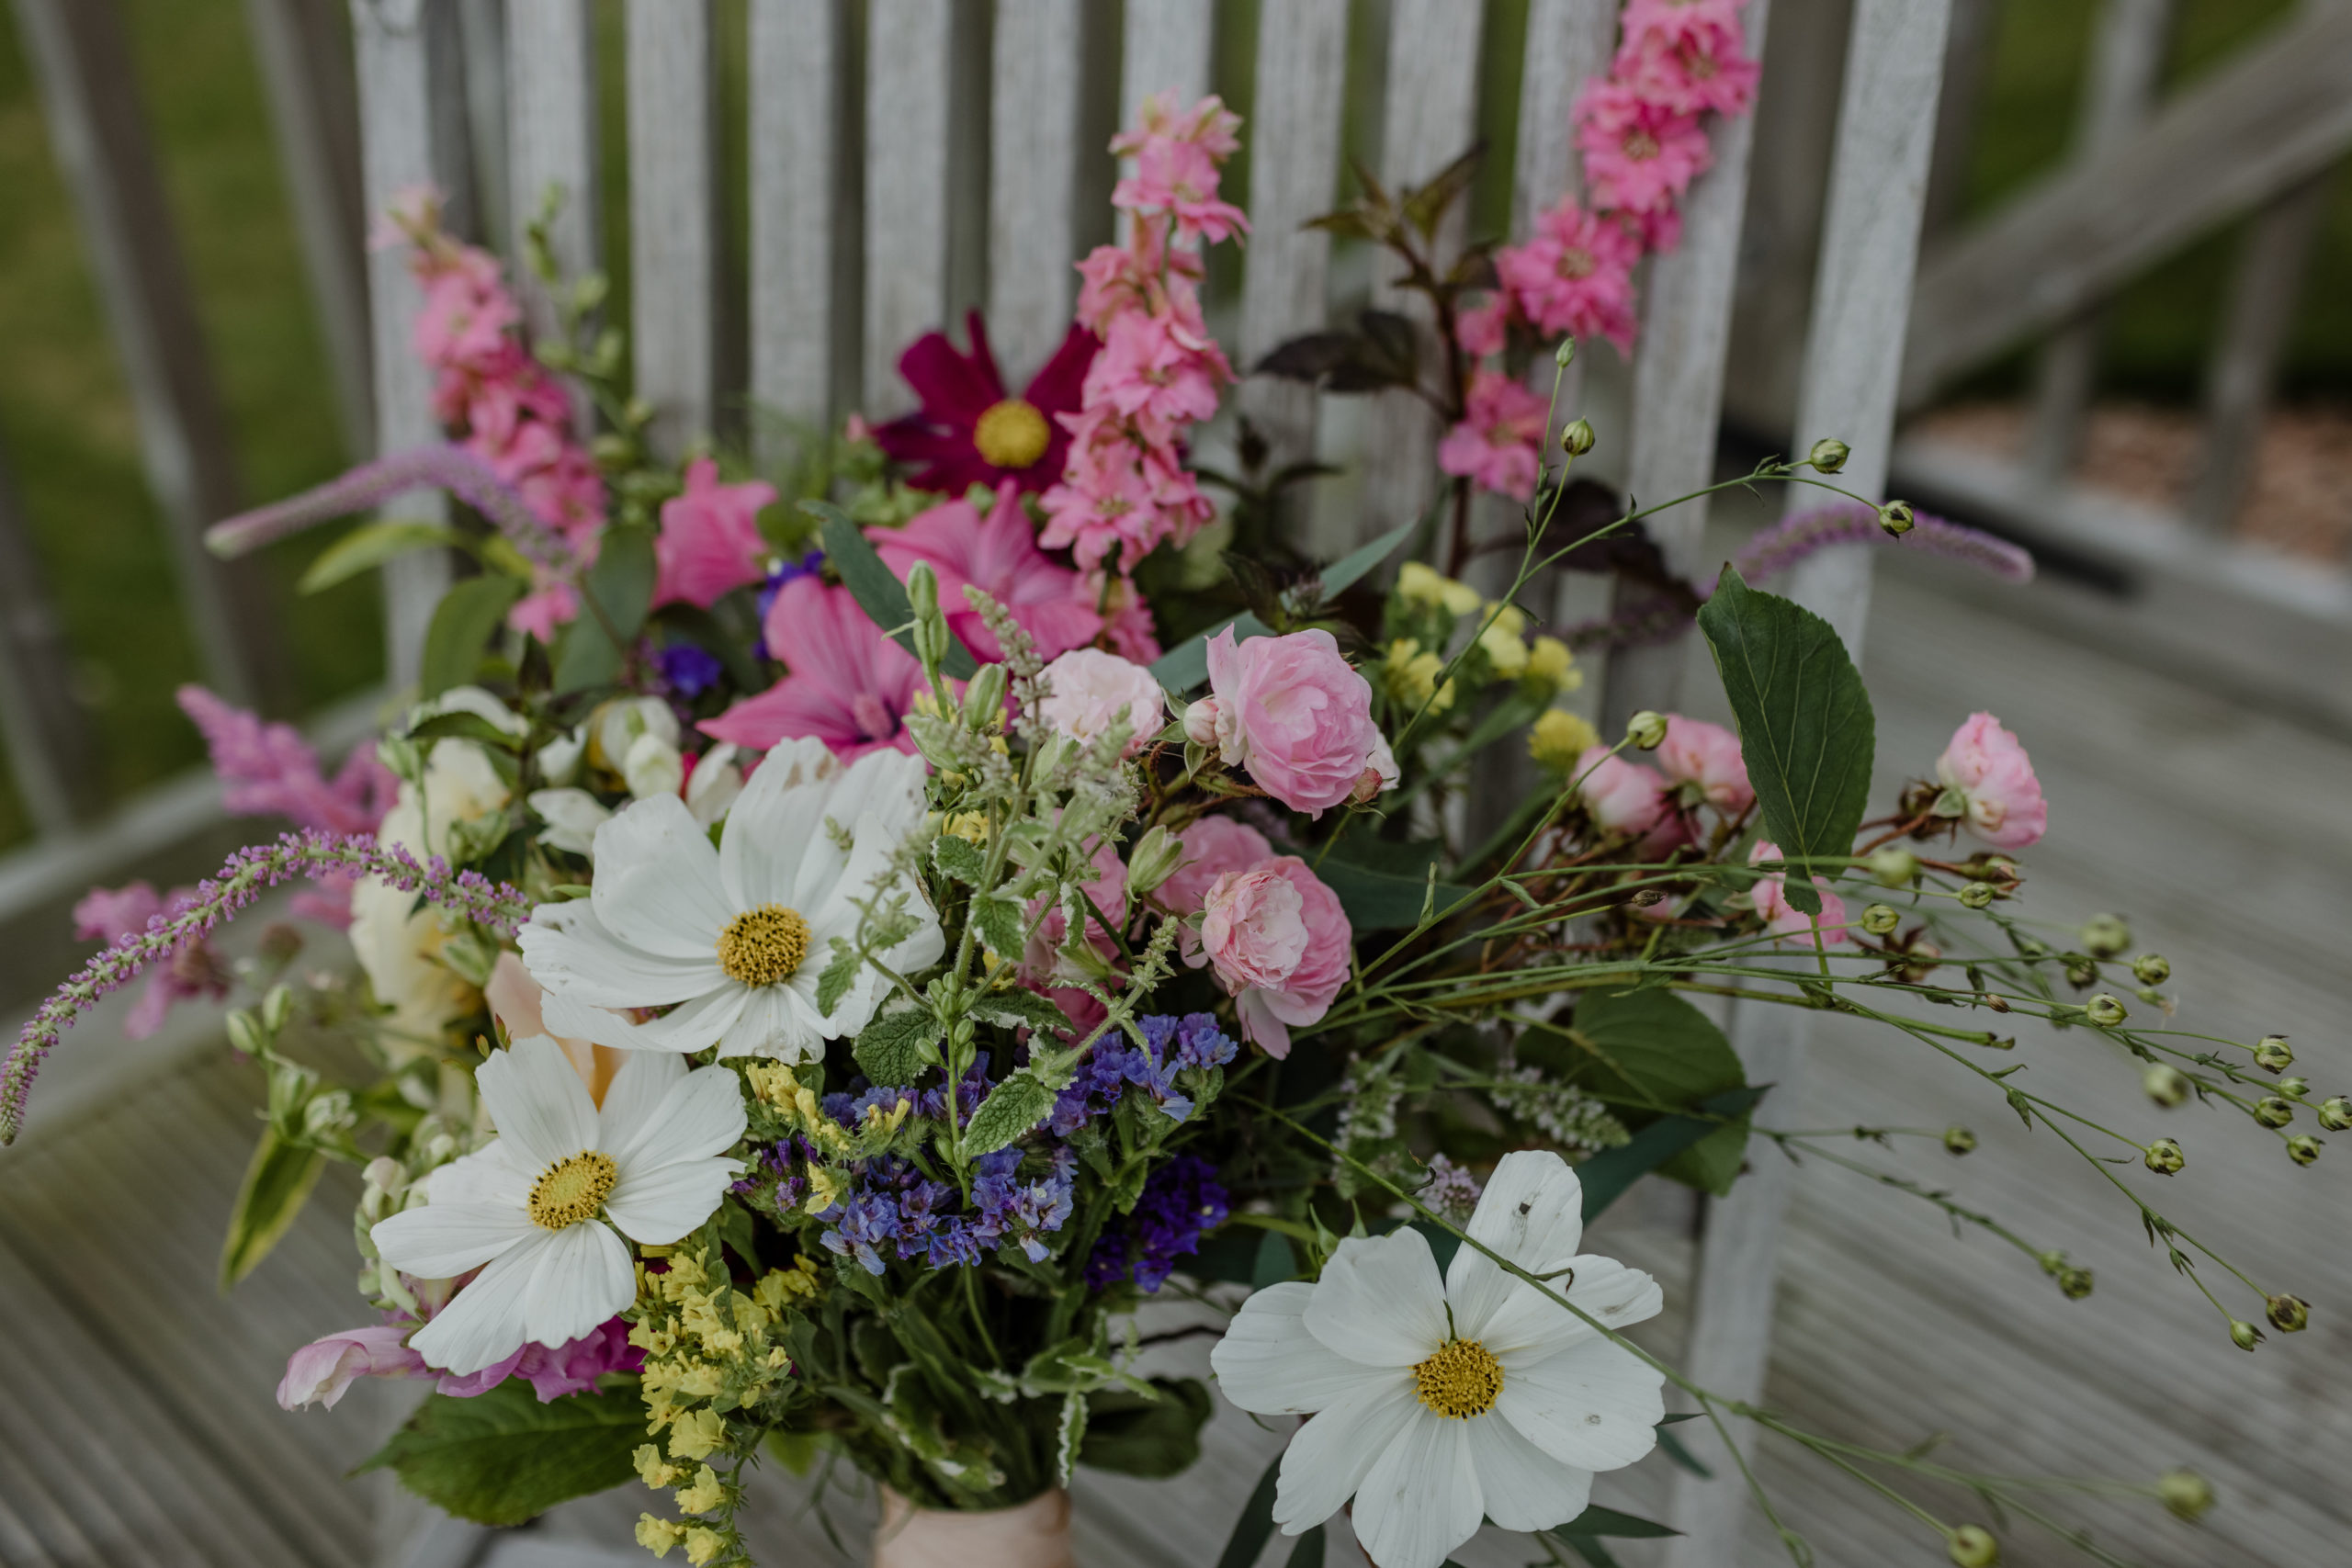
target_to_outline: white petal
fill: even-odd
[[[635,1278],[628,1249],[608,1226],[588,1221],[551,1234],[548,1242],[538,1248],[539,1261],[524,1293],[526,1335],[531,1341],[556,1348],[589,1333],[629,1305],[635,1295]]]
[[[1529,1363],[1591,1337],[1598,1332],[1561,1304],[1557,1298],[1515,1280],[1513,1292],[1488,1319],[1477,1337],[1489,1351],[1507,1361],[1522,1360]],[[1569,1260],[1570,1273],[1553,1280],[1554,1292],[1565,1291],[1566,1301],[1613,1330],[1656,1316],[1662,1307],[1662,1292],[1653,1278],[1607,1257],[1586,1255]]]
[[[476,1072],[477,1088],[502,1136],[512,1143],[509,1157],[518,1166],[540,1169],[597,1146],[597,1113],[593,1099],[560,1047],[544,1034],[515,1042],[509,1050],[493,1053]]]
[[[692,1054],[707,1048],[726,1034],[745,1006],[752,990],[732,980],[721,979],[718,988],[645,1023],[636,1023],[603,1008],[583,1005],[566,997],[550,994],[543,1007],[543,1017],[549,1029],[565,1035],[620,1049]]]
[[[1593,1472],[1554,1461],[1505,1421],[1491,1414],[1467,1420],[1472,1464],[1477,1474],[1487,1517],[1503,1529],[1525,1531],[1547,1529],[1578,1516],[1589,1502]]]
[[[545,990],[582,1002],[605,1007],[662,1007],[707,994],[729,983],[716,958],[716,943],[684,956],[650,953],[615,936],[596,915],[594,898],[538,906],[517,938],[526,969]]]
[[[395,1268],[422,1279],[447,1279],[481,1266],[540,1234],[521,1207],[435,1202],[393,1214],[373,1226],[369,1235],[379,1254]]]
[[[1450,1337],[1440,1277],[1427,1240],[1416,1230],[1402,1228],[1383,1237],[1343,1239],[1327,1265],[1303,1315],[1306,1326],[1325,1345],[1343,1357],[1373,1365],[1408,1367],[1425,1359]]]
[[[1563,1463],[1595,1471],[1617,1469],[1644,1458],[1656,1444],[1656,1427],[1663,1414],[1662,1374],[1611,1341],[1594,1337],[1529,1366],[1506,1365],[1503,1388],[1494,1410],[1544,1451]]]
[[[1469,1235],[1532,1274],[1544,1275],[1569,1263],[1581,1239],[1581,1188],[1573,1169],[1556,1155],[1544,1151],[1519,1151],[1504,1156],[1490,1179],[1466,1229]],[[1521,1282],[1476,1248],[1465,1244],[1457,1251],[1447,1273],[1447,1298],[1453,1307],[1457,1332],[1464,1337],[1483,1340],[1488,1319]]]
[[[668,1052],[632,1052],[615,1075],[599,1107],[599,1148],[619,1159],[621,1150],[628,1148],[672,1089],[687,1077],[687,1069],[681,1056]]]
[[[807,738],[783,742],[767,753],[730,808],[719,849],[720,877],[726,893],[736,908],[747,909],[769,903],[789,904],[796,876],[809,843],[821,838],[821,818],[841,768],[822,741]]]
[[[720,931],[738,911],[728,902],[719,878],[718,854],[702,828],[675,795],[660,795],[626,806],[596,832],[595,846],[596,874],[591,897],[600,921],[620,942],[657,956],[692,959],[713,953]]]
[[[1376,1460],[1360,1485],[1351,1519],[1359,1541],[1379,1568],[1440,1568],[1451,1552],[1476,1533],[1486,1508],[1479,1479],[1470,1461],[1468,1421],[1447,1419],[1423,1410]]]
[[[1353,1495],[1378,1457],[1417,1416],[1427,1416],[1414,1395],[1409,1376],[1391,1371],[1385,1383],[1366,1383],[1317,1414],[1296,1431],[1282,1459],[1272,1517],[1287,1533],[1299,1534],[1330,1517]]]
[[[536,1231],[531,1238],[499,1257],[462,1288],[438,1314],[412,1337],[410,1345],[432,1366],[460,1375],[480,1371],[520,1349],[526,1338],[526,1296],[549,1233]]]
[[[435,1205],[473,1204],[504,1208],[521,1214],[537,1173],[537,1168],[526,1169],[516,1161],[514,1149],[503,1138],[495,1138],[474,1154],[465,1156],[427,1174],[424,1182],[430,1201]]]
[[[671,1162],[626,1175],[607,1201],[605,1213],[629,1237],[645,1245],[671,1245],[700,1225],[716,1210],[729,1185],[743,1168],[741,1162],[725,1157]]]
[[[1369,1381],[1385,1387],[1395,1386],[1396,1373],[1342,1358],[1319,1342],[1306,1327],[1300,1317],[1316,1287],[1300,1280],[1262,1289],[1246,1300],[1211,1354],[1212,1366],[1224,1394],[1241,1409],[1264,1415],[1302,1414],[1321,1410]]]
[[[638,1173],[684,1160],[706,1158],[722,1153],[742,1138],[747,1122],[741,1079],[732,1068],[710,1066],[695,1070],[673,1082],[623,1143],[604,1145],[616,1163],[624,1185]]]
[[[814,969],[804,965],[805,984],[799,976],[788,983],[763,988],[753,994],[742,1015],[731,1025],[719,1046],[720,1056],[761,1055],[796,1064],[821,1056],[825,1040],[831,1037],[816,1012]]]

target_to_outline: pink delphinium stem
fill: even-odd
[[[265,891],[324,868],[373,876],[507,935],[530,916],[532,902],[520,889],[469,870],[453,874],[438,855],[423,863],[400,845],[379,845],[373,839],[308,829],[283,835],[274,844],[250,846],[232,854],[216,876],[198,884],[190,900],[175,913],[153,915],[144,931],[128,933],[76,971],[28,1020],[0,1073],[0,1145],[13,1142],[20,1130],[29,1089],[46,1055],[90,1007],[156,962],[168,959],[190,940],[199,940],[258,900]]]

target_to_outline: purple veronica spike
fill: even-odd
[[[65,1032],[100,998],[128,983],[151,964],[170,958],[185,942],[208,935],[232,916],[250,907],[267,889],[324,869],[379,877],[399,890],[413,893],[509,935],[529,917],[533,904],[520,889],[469,870],[453,874],[440,856],[423,863],[400,845],[379,846],[373,839],[308,829],[283,835],[274,844],[249,846],[233,853],[215,877],[198,884],[192,898],[175,913],[153,916],[144,932],[130,932],[88,962],[42,1004],[24,1027],[0,1074],[0,1145],[12,1144],[21,1128],[25,1103],[41,1062]]]
[[[397,453],[357,467],[317,488],[217,524],[206,533],[206,545],[218,555],[233,558],[316,525],[372,508],[409,491],[427,487],[444,489],[487,517],[532,563],[558,576],[574,575],[581,564],[571,546],[531,511],[525,499],[478,456],[456,445],[442,445]]]
[[[1945,557],[1970,564],[2013,582],[2030,581],[2035,571],[2030,553],[1986,533],[1918,512],[1912,530],[1899,537],[1885,533],[1873,508],[1848,502],[1799,513],[1756,534],[1732,561],[1743,579],[1751,582],[1783,574],[1820,549],[1838,545],[1871,544]]]

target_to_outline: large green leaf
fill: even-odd
[[[928,1008],[906,1001],[903,997],[894,997],[860,1032],[852,1050],[855,1060],[873,1084],[896,1087],[912,1084],[925,1068],[938,1058],[934,1046],[944,1038],[944,1030]]]
[[[606,1392],[572,1394],[541,1404],[526,1380],[513,1378],[471,1399],[429,1395],[408,1423],[360,1469],[391,1468],[408,1489],[456,1517],[495,1528],[521,1525],[563,1501],[612,1488],[634,1478],[633,1450],[646,1438],[644,1404],[634,1383]]]
[[[649,613],[657,575],[651,531],[641,528],[614,528],[601,541],[598,558],[582,583],[583,593],[594,604],[582,606],[581,615],[565,630],[555,656],[554,684],[559,694],[584,690],[616,682],[622,671],[622,645],[634,645]]]
[[[977,1109],[964,1133],[964,1152],[970,1158],[1002,1149],[1046,1119],[1054,1107],[1056,1093],[1025,1069],[998,1083]]]
[[[1825,862],[1849,855],[1866,806],[1874,747],[1874,716],[1866,690],[1836,631],[1826,621],[1785,598],[1751,590],[1727,564],[1713,595],[1698,614],[1736,719],[1745,764],[1761,807],[1766,832],[1787,857]],[[1808,915],[1820,912],[1818,892],[1805,875],[1791,875],[1786,884],[1789,903]]]
[[[1658,1118],[1634,1134],[1628,1144],[1603,1151],[1577,1167],[1581,1188],[1583,1218],[1589,1224],[1642,1176],[1664,1168],[1704,1140],[1738,1130],[1745,1146],[1745,1124],[1734,1130],[1723,1127],[1719,1118],[1745,1118],[1763,1094],[1759,1089],[1743,1088],[1712,1097],[1693,1108],[1700,1115],[1673,1115]]]
[[[1650,987],[1620,992],[1594,988],[1577,1001],[1572,1036],[1588,1053],[1589,1064],[1577,1069],[1577,1082],[1606,1100],[1631,1123],[1643,1127],[1645,1107],[1651,1116],[1690,1108],[1716,1095],[1746,1087],[1741,1063],[1723,1033],[1700,1010],[1668,989]],[[1728,1190],[1745,1156],[1747,1128],[1744,1118],[1731,1126],[1713,1126],[1663,1155],[1656,1168],[1669,1178],[1720,1193]]]
[[[348,533],[315,558],[297,584],[298,593],[313,594],[413,550],[433,547],[463,547],[467,543],[461,535],[447,525],[411,519],[390,519],[364,525]]]
[[[225,1292],[256,1267],[291,1226],[324,1169],[324,1156],[316,1150],[296,1146],[281,1139],[274,1129],[266,1129],[253,1153],[239,1190],[220,1260],[219,1285]]]
[[[1319,587],[1326,597],[1336,596],[1382,563],[1411,536],[1425,519],[1414,518],[1399,525],[1324,569],[1318,575]]]
[[[1273,1530],[1272,1510],[1276,1500],[1281,1458],[1279,1453],[1268,1465],[1252,1494],[1243,1506],[1217,1563],[1217,1568],[1252,1568]]]
[[[445,592],[431,619],[421,657],[420,694],[425,700],[474,679],[485,648],[526,587],[519,580],[502,574],[490,574],[460,581]]]
[[[904,587],[854,522],[837,507],[820,501],[803,501],[800,508],[820,521],[820,539],[828,559],[870,619],[912,654],[915,650],[911,633],[912,609]],[[978,671],[978,661],[952,633],[943,668],[947,676],[967,681]]]
[[[1172,1477],[1190,1467],[1200,1456],[1200,1430],[1212,1412],[1212,1401],[1204,1385],[1195,1379],[1152,1379],[1159,1396],[1155,1400],[1127,1387],[1100,1388],[1085,1395],[1088,1408],[1079,1461],[1091,1468],[1151,1479]]]

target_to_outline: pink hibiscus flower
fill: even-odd
[[[1525,501],[1532,496],[1541,468],[1541,451],[1548,409],[1547,400],[1499,372],[1482,369],[1474,374],[1465,419],[1449,433],[1438,449],[1439,466],[1449,474],[1469,478],[1480,487]]]
[[[995,504],[984,520],[971,502],[958,497],[924,511],[899,529],[877,527],[866,531],[882,559],[903,581],[918,561],[929,562],[937,577],[940,604],[955,634],[982,660],[1001,660],[1001,645],[962,592],[967,585],[977,587],[1003,604],[1035,641],[1040,657],[1048,660],[1091,641],[1102,628],[1102,620],[1082,595],[1080,573],[1053,561],[1040,548],[1014,480],[1001,481]]]
[[[699,727],[713,738],[763,751],[785,739],[814,737],[845,761],[886,747],[912,754],[916,747],[901,723],[925,682],[918,661],[873,623],[846,587],[827,587],[816,576],[803,576],[783,586],[770,608],[763,626],[766,647],[786,664],[788,673],[766,691],[741,701]]]
[[[899,360],[899,373],[922,401],[919,410],[874,429],[874,439],[891,458],[914,466],[911,482],[923,489],[958,496],[975,483],[990,487],[1010,479],[1023,491],[1041,491],[1061,477],[1070,441],[1057,417],[1080,408],[1081,388],[1099,344],[1092,334],[1076,324],[1018,398],[1009,392],[990,348],[982,317],[975,310],[966,318],[970,352],[959,353],[943,332],[928,333],[906,349]]]
[[[662,503],[655,551],[658,569],[653,604],[684,602],[707,609],[728,591],[763,581],[768,547],[755,522],[757,512],[777,499],[774,487],[763,481],[721,485],[714,460],[703,457],[687,465],[684,492]]]

